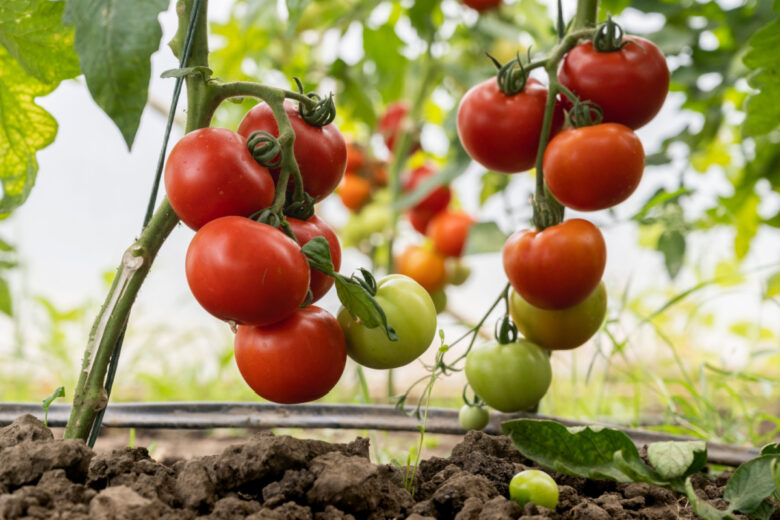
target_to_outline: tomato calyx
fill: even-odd
[[[518,94],[524,90],[528,79],[528,73],[518,53],[517,57],[502,65],[496,58],[486,53],[489,59],[491,60],[498,70],[496,78],[499,89],[507,96],[512,96]]]
[[[494,333],[494,335],[499,344],[508,344],[516,342],[518,337],[518,331],[509,314],[505,314],[501,319],[497,321]]]
[[[284,208],[284,215],[301,220],[307,220],[313,216],[315,212],[315,199],[304,191],[301,199],[299,201],[294,197],[292,201]]]
[[[263,130],[259,130],[251,133],[246,143],[249,150],[255,161],[265,167],[274,168],[280,166],[281,162],[281,146],[277,138],[270,133]]]
[[[314,107],[306,107],[303,102],[299,104],[299,111],[301,116],[305,122],[313,126],[319,127],[323,127],[333,122],[336,115],[336,110],[332,92],[328,97],[323,98],[316,93],[312,92],[305,94],[305,95],[315,101]],[[294,78],[300,93],[304,94],[304,88],[299,78],[295,77]]]
[[[540,231],[561,223],[563,220],[565,208],[549,191],[545,186],[543,197],[538,197],[534,195],[531,196],[531,203],[533,210],[533,214],[532,221],[536,229]]]
[[[623,40],[624,33],[620,25],[613,21],[610,15],[606,21],[602,23],[596,31],[592,39],[594,49],[599,52],[615,52],[620,50],[627,45],[632,44],[636,45],[646,52],[640,44],[633,40],[629,39]]]

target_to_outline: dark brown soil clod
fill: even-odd
[[[440,519],[472,520],[537,519],[609,520],[632,519],[652,520],[696,518],[684,497],[664,489],[645,484],[623,484],[590,480],[549,472],[559,485],[560,499],[555,511],[531,504],[522,507],[508,499],[508,484],[514,473],[536,465],[522,457],[508,439],[470,431],[447,459],[433,457],[420,463],[412,489],[404,487],[405,471],[392,466],[371,464],[368,454],[368,439],[359,439],[344,445],[261,433],[218,454],[165,465],[152,459],[144,448],[125,448],[98,456],[80,441],[54,440],[50,431],[29,415],[0,430],[0,519],[134,520],[149,519],[277,520]],[[722,495],[727,479],[722,477],[713,480],[701,474],[693,480],[698,493],[717,507],[723,505]],[[771,518],[780,520],[780,507]]]

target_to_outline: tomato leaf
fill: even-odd
[[[728,511],[720,511],[702,499],[698,497],[692,485],[691,479],[689,476],[685,481],[685,494],[692,508],[697,515],[704,520],[730,520],[734,518]]]
[[[509,436],[519,451],[525,456],[542,465],[557,471],[585,478],[608,479],[620,482],[646,482],[682,491],[682,485],[667,481],[642,461],[636,447],[628,436],[621,431],[597,426],[574,427],[568,428],[554,421],[527,419],[520,419],[505,422],[502,427],[504,433]]]
[[[79,56],[89,90],[94,100],[114,122],[122,133],[128,148],[132,146],[148,96],[148,89],[151,71],[150,55],[158,49],[162,35],[162,30],[157,16],[169,7],[169,0],[142,0],[130,2],[107,0],[68,0],[63,20],[75,26],[75,48]]]
[[[204,80],[208,80],[213,75],[213,71],[209,68],[204,66],[195,66],[189,67],[165,70],[160,76],[162,78],[174,78],[194,76],[200,75]]]
[[[744,128],[746,135],[753,136],[766,134],[777,128],[780,120],[780,105],[776,101],[780,93],[780,76],[777,71],[780,67],[780,54],[776,51],[780,43],[780,19],[776,19],[755,33],[749,41],[750,49],[743,58],[743,63],[753,72],[748,78],[748,84],[758,91],[748,99]]]
[[[780,454],[769,454],[757,457],[739,466],[735,471],[725,488],[723,498],[730,503],[729,510],[750,514],[762,507],[762,502],[776,490],[771,467],[773,461],[780,459]]]
[[[773,273],[767,280],[766,287],[763,296],[764,299],[770,299],[776,297],[780,295],[780,271]]]
[[[511,179],[509,175],[497,172],[487,171],[481,178],[481,188],[479,201],[481,207],[492,196],[505,190],[509,184]]]
[[[495,222],[479,222],[471,226],[464,249],[464,255],[499,252],[508,238],[500,229]]]
[[[660,234],[656,247],[664,256],[665,265],[670,278],[674,279],[677,275],[682,267],[685,254],[686,246],[685,236],[678,229],[666,229]]]
[[[382,327],[390,340],[395,342],[398,338],[396,332],[388,323],[384,311],[372,295],[376,293],[376,281],[368,270],[361,269],[362,279],[355,275],[350,278],[345,277],[334,271],[327,240],[322,237],[314,237],[305,244],[301,249],[308,259],[310,266],[334,278],[338,297],[343,305],[354,319],[359,319],[369,328]]]
[[[776,454],[780,455],[780,443],[775,443],[777,444],[769,444],[763,447],[760,452],[761,455],[769,455]]]
[[[0,278],[0,312],[12,317],[12,299],[8,282],[4,278]]]
[[[648,445],[647,452],[648,459],[658,473],[664,478],[670,480],[688,476],[701,470],[706,463],[707,450],[705,441],[695,441],[683,442],[669,441],[667,442],[656,442]]]

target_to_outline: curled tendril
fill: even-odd
[[[518,53],[516,58],[511,60],[499,68],[497,75],[497,80],[499,88],[503,93],[510,96],[518,93],[522,91],[526,84],[528,76],[523,64]]]
[[[281,146],[276,137],[266,131],[256,131],[249,135],[247,142],[247,147],[255,160],[261,165],[272,168],[279,166],[281,162]]]
[[[308,108],[304,103],[299,103],[299,112],[304,121],[313,126],[322,127],[328,125],[334,121],[336,114],[336,109],[332,93],[325,98],[321,98],[318,94],[312,92],[305,95],[316,102],[312,108]],[[295,77],[294,79],[298,87],[299,93],[304,94],[303,86],[299,78]]]
[[[570,110],[569,115],[570,120],[573,126],[577,128],[599,124],[603,121],[603,112],[600,106],[593,102],[588,100],[575,102],[573,108]]]
[[[284,211],[287,216],[301,220],[306,220],[310,218],[314,215],[314,208],[315,200],[308,193],[304,192],[303,200],[295,200],[288,204]]]
[[[501,319],[497,321],[494,334],[497,341],[501,344],[506,344],[513,343],[517,340],[518,332],[516,327],[509,315],[505,315]]]
[[[472,390],[473,395],[474,395],[473,399],[469,398],[467,393],[470,386],[468,383],[464,385],[462,393],[462,397],[465,404],[471,407],[484,407],[484,401],[480,398],[478,394]]]

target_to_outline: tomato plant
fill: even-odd
[[[599,51],[591,40],[580,43],[565,56],[558,73],[558,79],[566,87],[584,99],[596,103],[602,110],[605,122],[620,123],[634,129],[640,128],[651,120],[660,111],[669,90],[670,74],[664,55],[655,44],[638,36],[623,37],[619,47],[609,51]]]
[[[432,240],[436,250],[445,255],[451,257],[460,257],[463,253],[467,238],[470,230],[475,221],[471,216],[462,211],[443,211],[434,217],[429,224],[427,228],[426,233]]]
[[[362,323],[354,319],[346,308],[342,307],[337,316],[346,339],[348,355],[359,364],[371,368],[381,369],[396,368],[412,362],[425,352],[433,340],[436,330],[436,311],[431,297],[423,287],[409,277],[397,274],[387,276],[377,283],[377,290],[374,297],[386,314],[388,323],[394,328],[398,337],[398,341],[390,341],[380,328],[368,328]]]
[[[396,271],[400,274],[410,277],[422,286],[429,292],[433,292],[442,287],[446,281],[446,270],[444,257],[432,250],[421,246],[409,246],[396,260]]]
[[[287,219],[291,229],[301,247],[316,236],[322,236],[327,240],[329,247],[331,260],[335,271],[339,271],[341,264],[341,249],[338,238],[333,230],[321,219],[318,216],[314,215],[305,221],[289,217]],[[312,302],[315,302],[327,293],[334,284],[334,279],[318,271],[310,269],[310,288],[312,292],[313,298]]]
[[[228,216],[213,220],[201,228],[194,236],[187,251],[185,266],[187,281],[194,296],[204,309],[218,318],[248,324],[267,325],[281,320],[292,314],[304,300],[308,291],[310,278],[308,261],[294,241],[276,228],[241,217]]]
[[[318,202],[336,189],[345,171],[347,162],[347,149],[345,140],[338,128],[332,123],[319,127],[311,125],[304,120],[295,104],[286,100],[284,107],[295,134],[294,153],[303,181],[305,191]],[[249,111],[242,120],[238,128],[238,133],[247,138],[255,131],[266,131],[278,137],[279,133],[278,126],[271,109],[266,103],[260,103]],[[279,169],[271,169],[274,179],[278,179]]]
[[[522,506],[530,502],[543,507],[554,510],[558,503],[559,493],[558,486],[551,476],[543,471],[530,469],[519,472],[515,475],[510,482],[509,487],[510,499],[516,502]]]
[[[515,233],[506,241],[502,252],[504,269],[513,288],[528,302],[543,309],[564,309],[577,304],[591,294],[601,280],[606,264],[606,246],[601,232],[591,223],[582,219],[572,219],[540,231],[522,230]]]
[[[466,404],[461,407],[458,416],[460,425],[463,429],[470,430],[482,430],[489,424],[489,413],[487,409],[481,406],[474,406]]]
[[[520,333],[527,339],[548,350],[565,350],[575,348],[583,344],[595,334],[601,326],[606,315],[607,307],[607,293],[604,283],[600,282],[594,291],[579,303],[571,307],[559,310],[548,310],[533,306],[515,291],[511,291],[509,299],[511,316]]]
[[[165,168],[164,179],[167,196],[175,212],[186,225],[196,230],[211,220],[228,215],[248,216],[272,204],[274,193],[274,183],[267,169],[256,162],[248,150],[244,139],[239,134],[223,128],[202,128],[189,133],[180,139],[170,152]]]
[[[609,208],[627,199],[634,191],[642,178],[645,162],[643,146],[636,134],[628,127],[615,123],[606,123],[564,130],[551,140],[544,154],[544,177],[550,192],[565,206],[581,211],[593,211]]]
[[[235,338],[235,360],[242,377],[259,396],[271,401],[284,404],[295,404],[319,399],[329,392],[341,378],[346,362],[346,346],[344,336],[336,318],[316,305],[298,309],[286,319],[266,326],[246,325],[239,326]]]
[[[469,384],[475,392],[488,406],[505,413],[522,411],[530,409],[544,396],[551,382],[552,373],[548,355],[538,345],[523,339],[516,339],[515,341],[503,344],[498,341],[489,342],[478,346],[469,353],[466,359],[465,373]]]
[[[495,78],[491,78],[471,88],[461,100],[457,114],[457,130],[461,143],[472,158],[486,168],[505,173],[513,173],[525,171],[533,167],[536,159],[547,97],[547,89],[535,79],[529,79],[521,92],[513,95],[507,95],[500,89]],[[553,134],[559,129],[563,121],[561,108],[556,108],[552,131]]]

